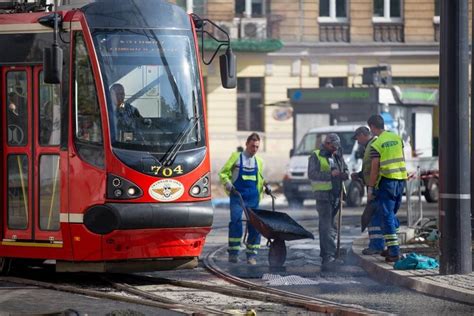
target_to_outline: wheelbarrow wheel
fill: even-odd
[[[286,258],[287,253],[286,248],[285,241],[283,240],[277,239],[270,243],[270,246],[268,258],[270,267],[281,267],[284,265]]]

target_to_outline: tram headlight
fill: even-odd
[[[136,188],[134,187],[130,187],[129,189],[128,187],[127,194],[130,196],[134,196],[137,192]]]
[[[199,195],[200,191],[201,193],[201,189],[200,187],[196,185],[197,186],[192,187],[191,192],[192,195]]]
[[[107,177],[107,195],[106,193],[108,199],[117,199],[122,200],[135,199],[141,197],[143,194],[143,192],[137,185],[130,181],[119,176],[111,174],[108,174]]]
[[[189,194],[194,197],[203,198],[201,197],[206,197],[210,196],[210,174],[208,173],[202,177],[192,185],[191,189],[189,190]]]

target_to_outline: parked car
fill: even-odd
[[[343,156],[350,173],[360,171],[362,166],[362,156],[359,149],[361,147],[352,139],[355,129],[361,125],[349,125],[329,126],[311,129],[303,137],[296,149],[290,151],[290,158],[283,181],[283,188],[284,194],[289,204],[296,207],[302,205],[305,199],[314,199],[307,171],[308,167],[308,160],[311,153],[320,146],[326,135],[330,133],[336,133],[340,137]],[[360,181],[353,181],[349,179],[345,181],[346,193],[346,203],[350,206],[360,206],[364,195],[364,184]]]

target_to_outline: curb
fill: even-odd
[[[379,281],[391,283],[395,285],[408,288],[422,293],[441,298],[448,299],[467,304],[474,305],[474,291],[450,285],[448,279],[446,282],[445,276],[441,276],[438,269],[428,270],[394,270],[392,265],[385,262],[383,257],[379,255],[371,255],[373,256],[362,255],[362,250],[368,243],[368,237],[361,237],[353,241],[352,250],[357,258],[361,267],[370,275]],[[474,280],[474,272],[472,277]]]

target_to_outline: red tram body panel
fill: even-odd
[[[179,8],[164,1],[120,1],[102,0],[77,8],[58,7],[58,11],[0,14],[0,44],[3,49],[0,53],[1,121],[1,147],[0,270],[14,258],[56,260],[58,271],[110,271],[135,264],[138,270],[183,268],[195,266],[212,225],[213,211],[210,194],[210,164],[204,94],[195,26],[192,18]],[[56,40],[63,54],[61,84],[48,84],[47,55],[43,52]]]

